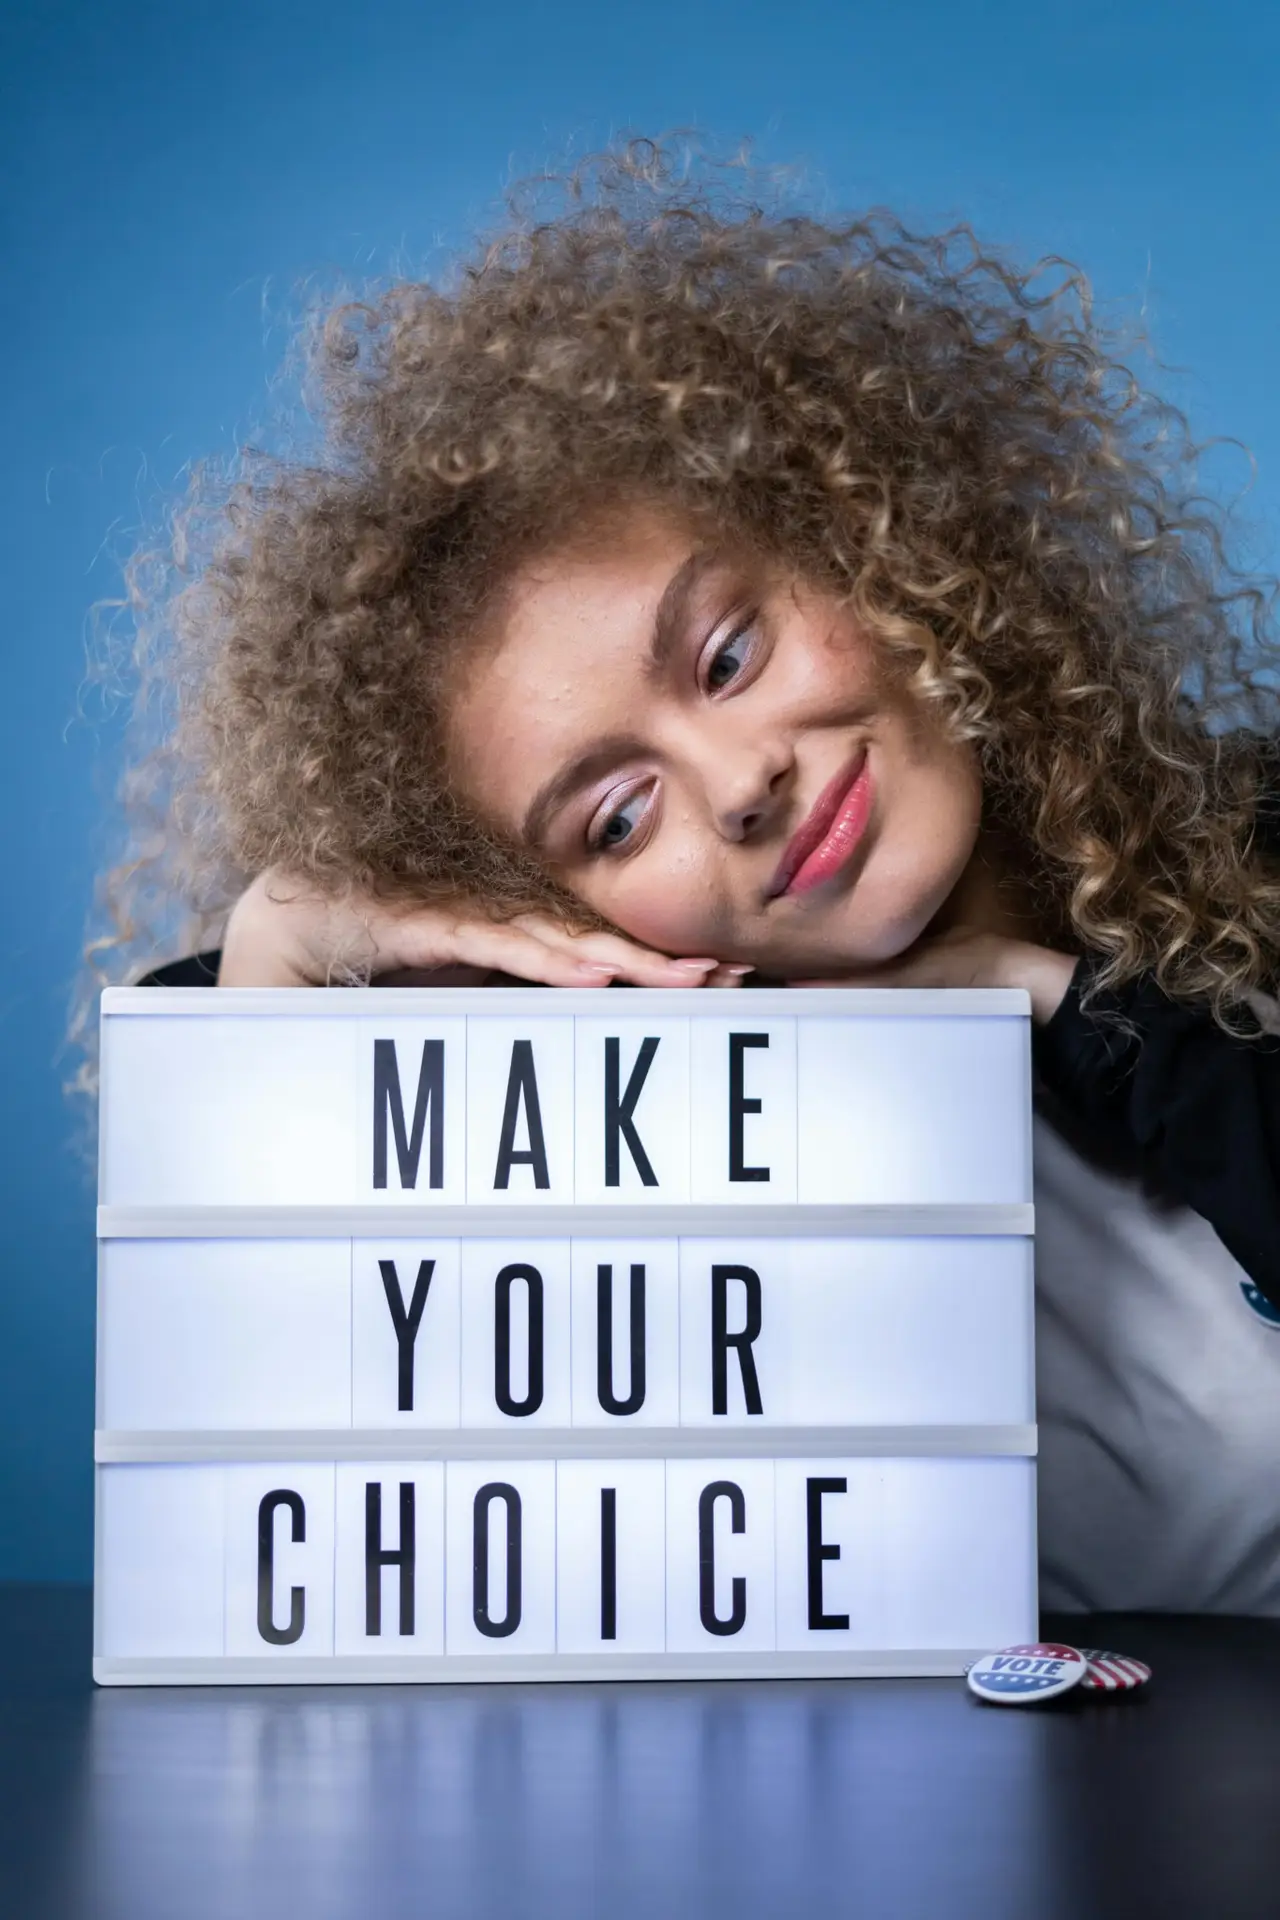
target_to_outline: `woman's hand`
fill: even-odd
[[[219,987],[325,985],[364,970],[385,984],[428,984],[447,969],[447,984],[481,984],[493,971],[521,980],[560,986],[608,986],[614,979],[645,986],[737,986],[748,969],[726,966],[708,958],[670,958],[610,932],[573,933],[548,914],[528,913],[506,922],[490,919],[471,904],[418,906],[353,893],[340,900],[320,894],[310,882],[273,867],[257,877],[233,907],[224,937]]]
[[[894,960],[836,979],[792,980],[794,986],[839,986],[959,988],[1023,988],[1030,994],[1033,1020],[1038,1024],[1048,1023],[1065,996],[1079,959],[1026,941],[961,926],[919,941]]]

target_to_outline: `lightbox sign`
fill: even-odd
[[[102,1683],[565,1678],[958,1672],[981,1649],[1035,1637],[1036,1595],[1029,1001],[1023,992],[890,991],[114,990],[102,996],[95,1676]]]

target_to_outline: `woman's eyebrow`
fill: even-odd
[[[716,564],[717,556],[708,549],[692,551],[669,579],[657,607],[650,641],[648,671],[655,676],[663,674],[681,647],[688,624],[690,602],[705,573]]]
[[[543,784],[529,805],[521,827],[521,836],[526,845],[537,848],[541,845],[552,818],[558,809],[581,788],[610,770],[620,762],[642,751],[642,743],[633,735],[616,735],[598,741],[577,755]]]

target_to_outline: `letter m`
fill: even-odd
[[[388,1114],[394,1136],[401,1188],[416,1188],[425,1126],[430,1110],[430,1139],[428,1159],[428,1185],[435,1190],[443,1186],[444,1102],[444,1042],[440,1039],[424,1040],[411,1129],[406,1133],[405,1113],[394,1040],[375,1038],[373,1088],[374,1188],[387,1188],[387,1146]]]

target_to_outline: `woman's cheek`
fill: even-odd
[[[622,931],[643,944],[679,956],[718,957],[717,943],[725,934],[725,916],[713,891],[705,883],[680,868],[644,871],[645,862],[639,860],[631,872],[620,872],[599,888],[591,902]]]

